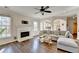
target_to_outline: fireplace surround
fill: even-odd
[[[18,28],[17,29],[17,41],[20,42],[30,39],[32,39],[33,38],[32,31],[30,27],[20,27]]]

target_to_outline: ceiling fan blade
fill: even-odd
[[[41,6],[41,9],[44,9],[44,6]]]
[[[48,6],[47,6],[43,9],[48,9],[50,7]]]
[[[52,13],[52,11],[51,11],[45,11],[43,12]]]

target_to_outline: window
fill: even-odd
[[[40,25],[40,29],[41,31],[44,30],[44,22],[41,22]]]
[[[11,18],[6,16],[0,16],[0,39],[8,38],[11,37]]]
[[[38,31],[38,24],[35,20],[34,23],[34,31]]]
[[[54,24],[53,22],[54,27],[54,31],[60,30],[61,31],[66,31],[66,21],[61,19],[54,20]]]
[[[47,20],[43,21],[40,23],[40,28],[41,32],[43,30],[52,30],[52,28],[51,21]]]

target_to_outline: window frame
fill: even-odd
[[[34,31],[38,31],[38,22],[36,21],[33,22],[34,27]],[[36,25],[35,26],[35,24],[36,24]]]
[[[47,20],[43,21],[41,21],[40,24],[40,31],[48,30],[52,31],[53,30],[52,27],[51,21]],[[49,26],[51,29],[48,29]]]
[[[0,39],[7,39],[12,38],[12,29],[11,31],[12,25],[12,20],[11,16],[1,15],[0,16],[3,17],[9,17],[10,19],[10,25],[2,25],[0,26],[5,26],[6,28],[9,27],[10,29],[10,37],[9,37],[5,36],[7,37],[1,38]],[[7,35],[7,33],[5,34]],[[2,35],[2,34],[1,33],[1,35]]]

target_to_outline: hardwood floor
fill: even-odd
[[[45,43],[42,43],[38,40],[41,38],[38,37],[33,38],[35,39],[31,39],[20,43],[16,42],[7,44],[2,46],[0,46],[0,53],[68,53],[66,52],[61,50],[57,50],[57,43],[53,41],[53,44],[51,45],[49,45]]]

